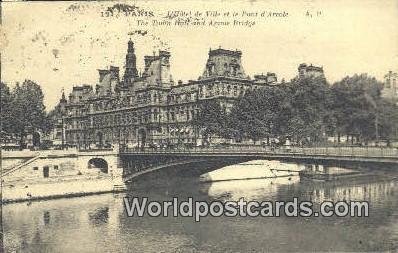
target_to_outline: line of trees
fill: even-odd
[[[33,131],[39,131],[43,133],[47,132],[51,127],[51,122],[46,113],[44,103],[43,104],[44,96],[41,87],[36,83],[30,80],[25,80],[22,84],[18,83],[12,89],[6,84],[2,82],[0,83],[1,123],[1,135],[3,139],[8,138],[18,138],[21,145],[22,145],[26,136],[33,133]]]
[[[382,83],[365,74],[342,78],[344,79],[331,85],[322,77],[295,78],[291,82],[273,86],[269,86],[253,91],[247,91],[233,106],[229,114],[215,101],[203,105],[201,111],[194,120],[195,124],[204,129],[205,137],[213,135],[240,140],[244,138],[249,138],[255,142],[261,139],[266,139],[269,144],[271,138],[277,138],[282,141],[287,138],[301,145],[305,145],[325,142],[329,136],[335,136],[339,143],[343,136],[352,143],[361,143],[365,144],[380,139],[389,142],[397,137],[398,121],[398,106],[391,101],[386,100],[381,97]]]

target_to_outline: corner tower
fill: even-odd
[[[315,66],[311,64],[309,65],[303,63],[299,65],[298,70],[298,74],[299,78],[314,77],[324,77],[324,71],[322,67]]]
[[[138,72],[136,66],[136,56],[134,50],[134,43],[130,40],[129,39],[127,52],[126,56],[125,71],[124,76],[123,78],[126,86],[130,86],[138,76]]]
[[[203,73],[202,78],[207,78],[217,76],[225,76],[243,78],[247,78],[244,72],[243,67],[241,63],[241,58],[242,52],[237,50],[233,51],[220,48],[213,50],[210,49],[209,53],[209,57],[206,64],[206,67]]]

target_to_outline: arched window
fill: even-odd
[[[231,92],[231,86],[229,84],[227,87],[227,94],[230,94]]]

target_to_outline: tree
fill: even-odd
[[[324,135],[328,130],[328,126],[333,122],[333,118],[331,114],[332,98],[329,84],[326,81],[325,77],[305,77],[301,78],[293,79],[288,86],[291,94],[290,97],[290,102],[292,111],[288,120],[288,124],[287,134],[294,138],[299,142],[305,141],[314,142],[322,141]]]
[[[328,124],[334,123],[330,108],[332,104],[330,88],[324,77],[309,78],[298,78],[294,79],[289,83],[284,83],[277,86],[266,86],[254,91],[247,91],[245,95],[239,100],[235,104],[232,110],[231,118],[235,128],[239,130],[241,134],[255,141],[261,138],[267,138],[268,144],[270,138],[278,137],[283,139],[287,137],[294,138],[298,143],[307,140],[312,142],[321,140],[325,132],[329,131]]]
[[[230,117],[230,126],[241,136],[245,135],[254,141],[256,141],[261,138],[267,138],[268,144],[270,137],[276,137],[280,132],[280,127],[283,123],[282,122],[285,117],[289,107],[287,100],[287,94],[283,88],[275,86],[276,87],[267,87],[269,86],[253,91],[249,91],[236,102],[232,109]]]
[[[381,95],[382,83],[378,81],[373,77],[370,77],[364,74],[343,78],[341,81],[337,82],[332,86],[333,100],[333,111],[336,121],[336,125],[335,129],[338,136],[344,135],[351,136],[351,141],[354,142],[354,137],[356,137],[357,141],[361,140],[368,141],[376,138],[376,123],[379,112],[379,104],[381,104]]]
[[[12,121],[12,114],[11,110],[12,102],[12,98],[10,90],[6,83],[0,82],[0,111],[1,119],[0,117],[1,125],[1,130],[0,128],[1,133],[8,134],[12,133],[13,126]]]
[[[224,137],[228,135],[226,130],[227,122],[227,114],[225,110],[221,107],[220,103],[215,100],[206,100],[199,104],[199,109],[192,122],[194,126],[198,128],[199,131],[201,131],[204,142],[208,142],[209,136],[216,135]]]
[[[380,138],[386,140],[388,144],[394,139],[398,138],[398,105],[390,101],[382,99],[383,100],[380,100],[377,106],[378,106],[378,114],[379,120],[378,118],[379,130],[378,128]]]
[[[45,108],[43,101],[44,97],[40,86],[34,82],[30,80],[25,80],[21,86],[18,82],[12,92],[12,115],[13,131],[20,139],[21,144],[22,146],[23,139],[27,133],[32,133],[36,130],[41,130],[44,132],[48,130],[48,124],[46,115]]]

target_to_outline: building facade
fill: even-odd
[[[242,52],[237,50],[215,49],[210,49],[203,73],[198,79],[185,82],[179,81],[175,83],[171,77],[170,70],[170,51],[161,51],[156,55],[144,57],[145,68],[141,75],[137,70],[134,43],[130,40],[127,47],[126,62],[123,78],[119,77],[119,67],[111,66],[107,69],[99,69],[99,79],[95,87],[84,85],[74,87],[67,100],[63,97],[60,101],[59,108],[63,108],[62,119],[65,136],[65,144],[86,148],[97,146],[106,146],[116,143],[128,146],[138,146],[170,144],[199,144],[201,139],[201,130],[196,128],[191,122],[200,109],[200,105],[210,100],[215,100],[227,111],[231,108],[235,100],[249,90],[254,90],[267,85],[277,85],[277,76],[273,73],[255,75],[253,79],[246,75],[241,62]]]
[[[312,77],[316,78],[317,77],[324,77],[324,72],[322,67],[315,66],[311,64],[309,65],[308,65],[304,63],[300,64],[298,68],[299,78],[303,78]]]
[[[389,71],[384,77],[384,85],[382,91],[382,97],[396,101],[398,101],[398,74],[397,72]]]

